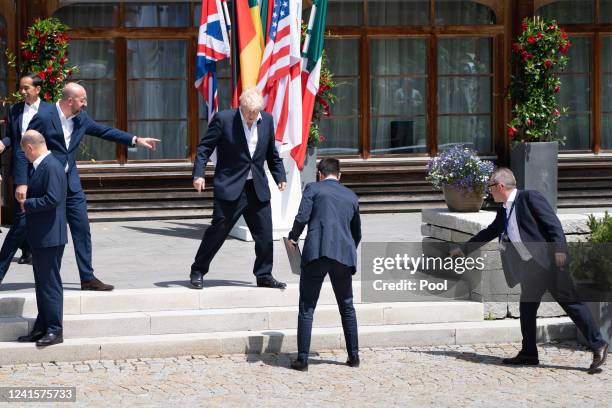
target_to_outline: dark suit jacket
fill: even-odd
[[[532,190],[519,191],[515,200],[515,208],[517,223],[521,240],[529,251],[535,262],[545,269],[549,269],[554,266],[552,262],[553,252],[567,252],[567,246],[565,236],[560,222],[554,211],[544,197],[539,192]],[[506,212],[504,208],[499,207],[495,220],[485,229],[481,231],[464,244],[464,253],[468,254],[495,238],[499,238],[504,231]]]
[[[361,229],[358,198],[351,190],[342,185],[339,181],[328,179],[322,181],[308,184],[304,190],[298,213],[288,238],[297,242],[306,224],[308,224],[308,230],[302,253],[302,265],[306,266],[310,262],[323,257],[332,259],[352,268],[354,274],[357,261],[356,249],[361,239]]]
[[[193,170],[193,177],[203,177],[206,165],[215,148],[217,149],[217,161],[214,178],[214,196],[218,199],[232,201],[238,199],[245,185],[250,170],[252,173],[254,186],[258,199],[263,202],[270,200],[270,192],[266,175],[264,169],[264,161],[267,161],[268,168],[277,184],[287,180],[282,160],[279,156],[275,146],[274,126],[272,116],[265,112],[261,112],[262,119],[257,123],[258,139],[256,148],[252,158],[250,155],[239,110],[235,109],[218,112],[209,125],[207,132],[198,145]]]
[[[67,182],[63,165],[50,153],[40,164],[29,179],[26,202],[25,200],[27,238],[31,248],[44,248],[65,245],[67,241],[66,201],[67,189]]]
[[[11,106],[9,113],[8,120],[6,128],[7,132],[4,138],[1,139],[6,148],[12,147],[13,160],[11,162],[10,174],[14,176],[15,166],[16,161],[15,158],[16,154],[20,154],[21,148],[20,144],[22,131],[22,121],[25,102],[20,102]],[[50,105],[41,100],[40,102],[39,109]],[[26,178],[27,176],[27,160],[26,162]],[[27,177],[26,182],[22,184],[27,184]]]
[[[68,179],[68,188],[73,192],[77,192],[82,189],[76,163],[76,158],[80,142],[86,134],[102,138],[106,140],[131,146],[134,135],[119,130],[114,128],[96,123],[85,111],[81,111],[73,120],[74,126],[69,148],[66,148],[65,140],[59,115],[55,105],[47,104],[41,105],[39,110],[30,123],[29,129],[35,129],[44,135],[48,147],[63,166],[69,164]],[[22,152],[17,158],[15,173],[15,185],[26,184],[27,180],[27,160]]]

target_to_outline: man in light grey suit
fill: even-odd
[[[361,229],[358,200],[354,193],[340,183],[340,165],[338,159],[326,158],[320,161],[318,166],[319,182],[308,184],[305,188],[299,210],[288,238],[295,247],[304,228],[308,223],[308,230],[302,254],[302,271],[300,279],[300,291],[298,325],[298,358],[291,363],[291,368],[302,371],[307,371],[313,316],[324,278],[329,273],[341,316],[348,355],[347,364],[352,367],[359,367],[357,320],[353,304],[352,277],[356,270],[357,256],[356,249],[361,239]]]

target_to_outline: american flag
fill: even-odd
[[[261,90],[266,101],[266,110],[272,114],[276,129],[275,139],[285,145],[281,150],[289,149],[301,143],[301,96],[300,73],[301,69],[300,38],[301,0],[275,0],[272,16],[267,35],[267,41],[260,69],[257,87]]]
[[[202,2],[197,52],[196,75],[195,87],[199,90],[201,94],[207,103],[208,121],[210,122],[213,116],[218,110],[218,105],[216,71],[216,62],[224,59],[230,57],[230,45],[226,26],[227,22],[220,0],[203,0]]]

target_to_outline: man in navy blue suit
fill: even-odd
[[[563,270],[567,260],[567,245],[562,226],[554,211],[546,200],[539,192],[531,190],[520,191],[516,189],[516,181],[511,169],[499,168],[490,176],[489,187],[495,202],[503,203],[494,221],[463,245],[463,250],[457,248],[450,253],[455,256],[470,253],[493,239],[498,238],[502,249],[502,262],[507,282],[511,286],[521,283],[520,312],[521,331],[523,338],[521,351],[515,357],[503,359],[503,364],[518,365],[539,365],[536,341],[536,323],[537,311],[544,293],[548,291],[573,321],[584,336],[593,352],[593,360],[588,372],[594,373],[599,371],[607,359],[608,345],[604,340],[599,329],[586,305],[578,301],[577,295],[572,294],[573,288],[570,279],[562,279],[567,272]]]
[[[85,89],[77,83],[68,83],[63,90],[61,100],[54,105],[41,105],[37,114],[30,123],[29,128],[36,130],[44,135],[48,148],[60,162],[65,170],[68,186],[66,206],[66,216],[70,229],[80,276],[82,290],[92,290],[105,291],[112,290],[114,286],[105,284],[95,277],[92,262],[91,234],[87,212],[86,197],[82,188],[76,162],[79,144],[85,135],[92,135],[106,140],[131,146],[140,145],[154,150],[158,139],[139,137],[108,126],[100,125],[90,118],[83,108],[87,106],[87,97]],[[27,189],[27,161],[21,149],[15,149],[16,160],[14,174],[16,189],[16,199],[24,200]]]
[[[295,247],[303,230],[308,223],[308,230],[302,253],[302,272],[300,278],[300,292],[297,336],[298,340],[298,357],[291,364],[291,368],[307,372],[313,317],[324,278],[329,274],[340,312],[348,355],[347,364],[352,367],[359,367],[357,320],[353,304],[352,275],[356,272],[357,256],[356,249],[361,239],[361,226],[358,199],[354,193],[340,183],[340,162],[333,158],[323,158],[318,165],[319,182],[308,184],[304,190],[298,213],[288,238]]]
[[[211,261],[221,247],[235,223],[243,216],[255,242],[256,257],[253,272],[256,277],[257,285],[261,287],[284,288],[285,284],[272,277],[273,253],[272,221],[270,200],[271,196],[264,168],[265,161],[280,191],[286,187],[286,176],[283,164],[275,147],[275,133],[272,115],[261,111],[263,107],[263,98],[257,88],[247,88],[240,97],[240,109],[218,112],[212,120],[205,135],[198,145],[193,171],[193,186],[199,193],[205,188],[204,173],[207,162],[216,148],[217,160],[214,177],[214,207],[211,225],[205,232],[191,268],[190,279],[192,286],[198,289],[203,289],[203,276],[208,273]]]
[[[62,257],[67,240],[66,205],[67,183],[63,166],[51,153],[46,146],[44,137],[38,131],[28,130],[21,139],[22,152],[33,165],[27,191],[27,198],[18,202],[25,212],[27,236],[32,252],[38,314],[31,333],[17,339],[21,342],[34,342],[40,347],[63,343],[63,291],[60,273]]]
[[[7,134],[0,143],[0,153],[3,153],[7,149],[12,147],[13,153],[15,150],[14,146],[19,145],[21,137],[28,127],[31,120],[37,113],[40,105],[47,105],[39,99],[39,94],[41,89],[42,81],[40,77],[32,74],[26,74],[21,77],[19,83],[19,92],[25,101],[14,104],[9,111],[8,122],[6,127]],[[20,205],[14,205],[14,220],[13,224],[9,230],[0,250],[0,284],[9,269],[12,260],[18,248],[22,248],[22,255],[17,262],[21,264],[31,263],[31,256],[25,235],[25,217],[19,206]],[[11,168],[10,173],[12,178],[15,163],[14,158],[11,162]]]

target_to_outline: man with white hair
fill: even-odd
[[[272,222],[268,180],[264,170],[265,161],[280,191],[286,187],[286,176],[284,167],[275,146],[275,131],[272,115],[262,111],[263,105],[263,96],[255,87],[245,89],[240,97],[240,109],[225,110],[216,114],[209,125],[207,132],[198,145],[193,171],[193,186],[200,193],[205,187],[204,173],[206,165],[213,151],[217,150],[217,161],[214,177],[214,205],[212,222],[205,232],[191,268],[190,279],[192,285],[197,289],[203,289],[203,276],[208,273],[211,261],[222,245],[235,223],[243,216],[255,242],[256,258],[253,271],[259,287],[286,288],[285,284],[274,279],[272,275],[273,253]]]
[[[66,207],[66,216],[72,236],[81,283],[81,290],[109,291],[113,289],[112,285],[105,284],[95,277],[92,263],[91,236],[87,210],[86,198],[81,185],[76,163],[76,158],[81,140],[86,134],[130,146],[140,145],[150,149],[155,149],[158,139],[139,137],[117,129],[96,123],[83,109],[87,104],[87,95],[84,87],[76,83],[67,83],[63,89],[61,99],[54,105],[41,105],[37,113],[29,124],[29,129],[33,129],[43,134],[49,149],[64,167],[67,178],[68,188]],[[25,199],[27,188],[27,159],[20,149],[15,152],[16,162],[15,180],[17,201]]]

